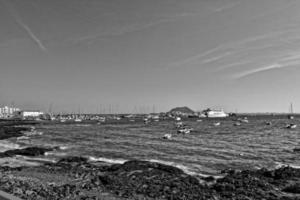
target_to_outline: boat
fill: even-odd
[[[214,122],[214,126],[220,126],[222,124],[220,122],[216,122],[215,124]]]
[[[176,132],[184,134],[189,134],[191,131],[191,129],[187,128],[183,128],[181,129],[180,129]]]
[[[294,129],[298,126],[295,124],[289,124],[285,127],[287,128],[290,129]]]
[[[163,139],[171,139],[172,135],[170,134],[165,134],[163,137]]]
[[[293,112],[293,105],[291,102],[290,107],[290,114],[288,115],[288,119],[294,119]]]
[[[175,120],[177,121],[181,121],[181,117],[176,117]]]
[[[221,118],[228,117],[228,114],[223,111],[222,109],[220,110],[214,110],[208,109],[204,111],[204,112],[206,116],[206,117],[211,118]]]
[[[249,121],[247,117],[243,117],[245,118],[240,118],[237,120],[241,123],[249,123]]]
[[[241,123],[240,122],[236,122],[235,124],[234,122],[234,126],[241,126]]]

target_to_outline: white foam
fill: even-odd
[[[0,145],[0,152],[3,152],[9,150],[15,149],[19,149],[20,147],[21,146],[15,143],[10,142],[6,140],[1,140]]]
[[[283,167],[290,167],[298,169],[300,169],[300,166],[299,165],[287,164],[282,163],[278,162],[276,162],[276,164],[275,168],[277,169]]]
[[[35,161],[44,162],[48,162],[55,163],[56,161],[57,160],[45,158],[33,157],[35,158],[31,157],[22,156],[23,159],[29,161]]]
[[[27,140],[31,139],[27,136],[21,136],[16,138],[18,139],[16,140]]]
[[[60,151],[61,150],[65,150],[70,148],[67,146],[59,146]]]
[[[67,156],[67,153],[57,152],[47,152],[43,155],[48,156],[52,156],[50,155],[55,156],[61,157],[66,156]]]
[[[22,166],[38,166],[41,164],[37,162],[27,161],[22,157],[10,157],[8,158],[1,158],[0,161],[0,165],[3,166],[17,167]]]
[[[126,162],[128,160],[120,159],[113,159],[101,157],[95,157],[92,156],[88,157],[89,161],[94,162],[100,161],[103,162],[114,164],[122,164]]]
[[[188,167],[174,162],[166,161],[158,160],[154,159],[151,159],[147,161],[154,162],[167,165],[173,166],[178,168],[184,171],[186,174],[193,175],[193,176],[196,175],[205,177],[209,175],[201,174],[197,173],[193,171]]]
[[[35,130],[31,131],[23,132],[24,135],[27,136],[39,135],[43,135],[43,132],[42,131],[38,131]]]

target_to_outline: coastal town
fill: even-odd
[[[55,114],[47,112],[36,110],[30,110],[22,109],[15,107],[4,106],[0,108],[0,119],[21,119],[44,120],[49,120],[53,121],[58,120],[63,122],[66,121],[75,121],[79,122],[82,120],[95,120],[104,121],[103,116],[105,116],[118,120],[122,118],[130,118],[143,117],[147,119],[152,119],[156,120],[168,118],[173,118],[176,116],[191,118],[222,118],[234,115],[233,113],[229,113],[229,114],[225,112],[221,109],[218,110],[214,109],[206,109],[202,111],[198,112],[194,111],[187,107],[179,107],[172,109],[168,112],[152,113],[141,113],[119,114],[100,114],[102,113],[96,114],[65,114],[59,113],[61,114]]]

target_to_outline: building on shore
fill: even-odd
[[[45,112],[30,110],[24,110],[20,112],[21,117],[26,119],[27,118],[37,118],[45,114],[43,113]]]
[[[0,110],[0,118],[11,118],[15,116],[16,114],[16,113],[20,112],[20,109],[19,108],[4,106],[5,107],[1,107]]]

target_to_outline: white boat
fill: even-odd
[[[214,126],[220,126],[222,124],[220,122],[216,122],[215,124],[214,122]]]
[[[182,128],[180,129],[176,132],[184,134],[188,134],[194,129],[190,128]]]
[[[181,121],[181,118],[180,117],[176,117],[175,120],[177,121]]]
[[[287,128],[290,129],[294,129],[298,126],[295,124],[289,124],[285,127]]]
[[[73,121],[78,122],[82,122],[82,120],[83,119],[77,118]]]
[[[170,134],[165,134],[163,137],[163,139],[171,139],[172,135]]]
[[[210,110],[210,109],[206,111],[205,114],[208,118],[221,118],[228,117],[228,114],[226,113],[222,110]]]

